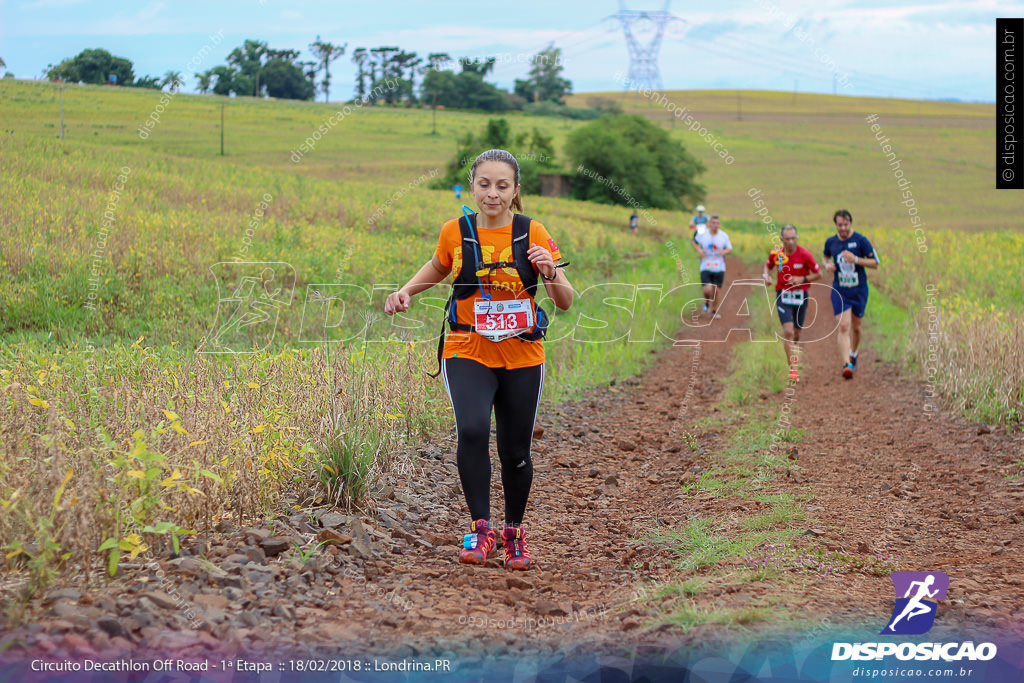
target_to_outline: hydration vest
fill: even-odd
[[[533,329],[516,335],[521,341],[536,342],[546,335],[549,319],[544,309],[535,303],[535,294],[538,284],[538,275],[528,257],[530,217],[514,213],[512,225],[512,262],[484,263],[476,229],[476,214],[463,207],[464,215],[459,221],[462,243],[462,268],[453,281],[452,292],[446,304],[437,351],[438,369],[437,373],[429,373],[431,377],[438,377],[441,369],[441,358],[445,341],[445,321],[451,330],[475,332],[475,326],[458,322],[457,313],[458,301],[470,298],[477,288],[484,299],[490,299],[491,295],[485,292],[479,272],[501,268],[514,267],[527,293],[534,302],[535,324]]]

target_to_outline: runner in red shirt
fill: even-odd
[[[822,273],[811,252],[798,244],[798,234],[794,225],[785,225],[780,232],[782,247],[777,247],[771,251],[762,273],[766,286],[771,284],[770,270],[777,271],[776,296],[776,305],[778,316],[783,327],[785,354],[790,367],[789,379],[793,381],[799,380],[798,365],[798,346],[800,331],[804,326],[810,283],[822,278]]]

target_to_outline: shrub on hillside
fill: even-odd
[[[509,150],[516,158],[520,167],[521,194],[539,195],[541,190],[540,174],[553,169],[555,153],[550,136],[545,136],[535,127],[531,133],[523,132],[513,137],[509,124],[504,118],[488,120],[486,128],[479,135],[469,132],[457,141],[456,155],[448,162],[445,173],[430,184],[433,189],[449,189],[459,182],[469,191],[468,173],[469,168],[478,155],[488,149],[497,148]]]
[[[633,202],[643,206],[671,210],[684,210],[704,201],[706,190],[696,179],[707,168],[665,131],[641,116],[620,114],[605,116],[574,131],[567,140],[565,152],[576,172],[572,193],[574,198],[602,203],[627,205]]]

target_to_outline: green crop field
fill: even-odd
[[[3,193],[0,214],[0,428],[7,436],[0,450],[0,543],[11,556],[25,555],[41,584],[69,557],[85,560],[102,547],[112,563],[147,543],[170,542],[205,519],[256,516],[286,501],[353,500],[372,492],[373,475],[389,467],[398,446],[449,424],[447,400],[438,381],[430,380],[443,291],[425,294],[402,328],[379,312],[385,295],[431,256],[440,224],[459,212],[451,193],[425,189],[455,150],[455,136],[484,127],[488,115],[439,110],[434,136],[431,111],[354,106],[297,161],[292,153],[343,105],[259,101],[73,85],[63,92],[65,140],[59,140],[58,91],[50,84],[0,80],[0,158]],[[847,207],[882,254],[883,268],[873,280],[883,295],[867,330],[888,353],[933,381],[946,404],[991,421],[1019,422],[1024,398],[1020,269],[1024,240],[1012,193],[993,191],[992,106],[799,95],[742,92],[739,121],[733,93],[665,93],[696,116],[735,158],[731,165],[660,106],[634,95],[622,105],[660,121],[707,165],[708,207],[722,216],[742,258],[759,260],[774,243],[747,193],[760,188],[774,220],[799,224],[804,242],[817,254],[835,208]],[[552,323],[546,401],[559,401],[595,384],[636,373],[666,340],[653,330],[671,331],[697,292],[695,259],[683,233],[690,214],[654,210],[636,239],[625,228],[629,210],[566,199],[525,197],[526,211],[547,225],[572,265],[567,273],[580,294],[574,307]],[[884,154],[864,117],[873,112],[901,158],[925,227],[915,235]],[[579,122],[509,114],[513,132],[540,128],[560,147]],[[635,284],[680,287],[669,298],[632,297]],[[220,156],[221,104],[225,122],[225,156]],[[139,133],[159,104],[159,122]],[[941,322],[932,342],[931,310]]]

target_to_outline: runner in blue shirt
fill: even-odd
[[[838,341],[841,358],[843,362],[842,374],[845,379],[851,379],[856,371],[862,320],[864,316],[869,292],[865,268],[879,268],[879,260],[867,238],[853,230],[851,213],[843,208],[835,212],[833,220],[837,228],[837,234],[828,238],[824,247],[825,269],[835,275],[832,287],[831,300],[838,327]]]
[[[699,204],[696,208],[696,214],[691,220],[689,224],[689,229],[694,230],[694,238],[698,235],[702,234],[706,231],[709,218],[705,213],[705,207]]]

